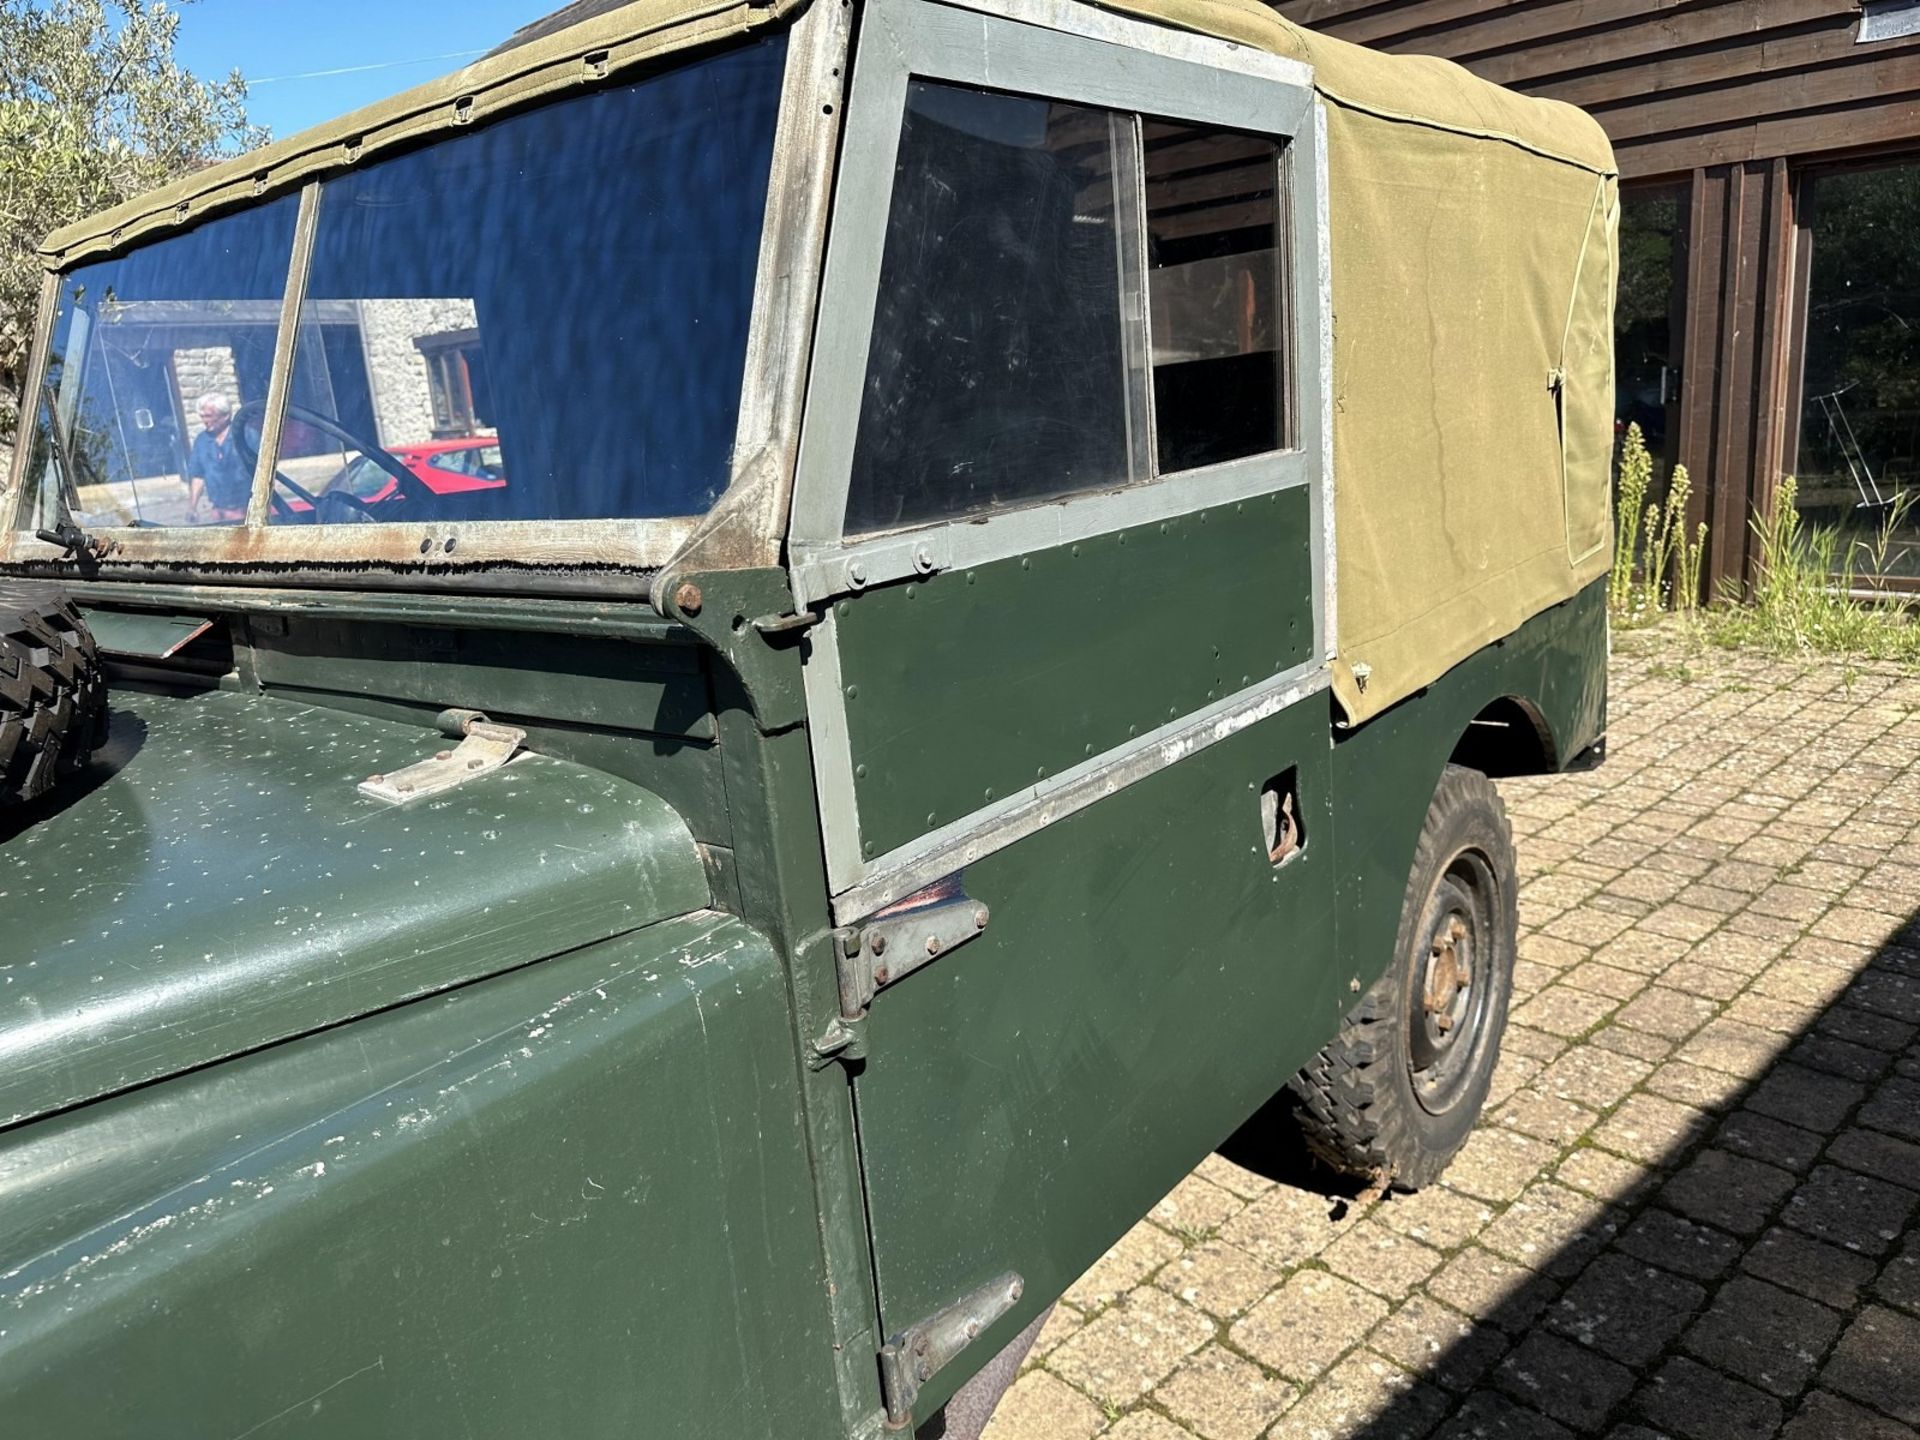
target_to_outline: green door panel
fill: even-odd
[[[1311,658],[1313,646],[1311,544],[1307,490],[1295,488],[1051,549],[875,590],[834,607],[863,856],[873,857]]]
[[[0,1415],[14,1440],[199,1440],[211,1436],[595,1437],[807,1437],[840,1434],[817,1225],[796,1084],[785,978],[770,943],[740,921],[706,911],[0,1134]]]
[[[965,893],[991,907],[992,925],[978,938],[878,994],[869,1017],[869,1056],[856,1084],[883,1323],[892,1334],[1010,1268],[1026,1278],[1026,1299],[923,1394],[922,1414],[1068,1285],[1298,1066],[1350,1000],[1332,966],[1333,845],[1328,820],[1329,707],[1318,694],[1038,832],[964,871]],[[1268,862],[1257,787],[1287,767],[1297,766],[1306,848],[1280,868]]]
[[[166,696],[115,688],[105,780],[27,828],[0,840],[0,1125],[96,1097],[706,906],[711,893],[699,852],[680,817],[652,792],[577,765],[532,753],[441,796],[394,807],[357,792],[366,775],[411,764],[449,743],[435,732],[267,697],[219,692]]]

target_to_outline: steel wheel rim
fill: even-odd
[[[1450,860],[1430,892],[1416,935],[1406,1017],[1407,1063],[1413,1095],[1429,1114],[1444,1115],[1460,1104],[1470,1089],[1488,1040],[1498,932],[1498,883],[1490,861],[1477,850],[1462,850]]]

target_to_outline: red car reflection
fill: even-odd
[[[399,460],[435,494],[444,495],[503,488],[506,484],[498,437],[476,436],[389,447],[388,453]],[[400,481],[368,457],[357,457],[329,484],[329,489],[341,487],[370,505],[392,498]]]

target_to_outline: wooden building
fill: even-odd
[[[1707,585],[1751,580],[1755,548],[1749,518],[1769,507],[1782,475],[1795,475],[1804,518],[1840,531],[1839,558],[1858,574],[1920,586],[1920,512],[1907,513],[1905,495],[1920,500],[1920,0],[1280,0],[1283,14],[1322,32],[1387,50],[1443,55],[1494,81],[1586,107],[1610,134],[1622,172],[1622,273],[1617,317],[1619,425],[1638,421],[1663,466],[1684,462],[1694,480],[1696,515],[1710,524]]]

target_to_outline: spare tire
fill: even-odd
[[[57,590],[45,585],[0,585],[0,810],[34,799],[85,768],[95,749],[106,739],[108,690],[94,640],[74,606]]]

